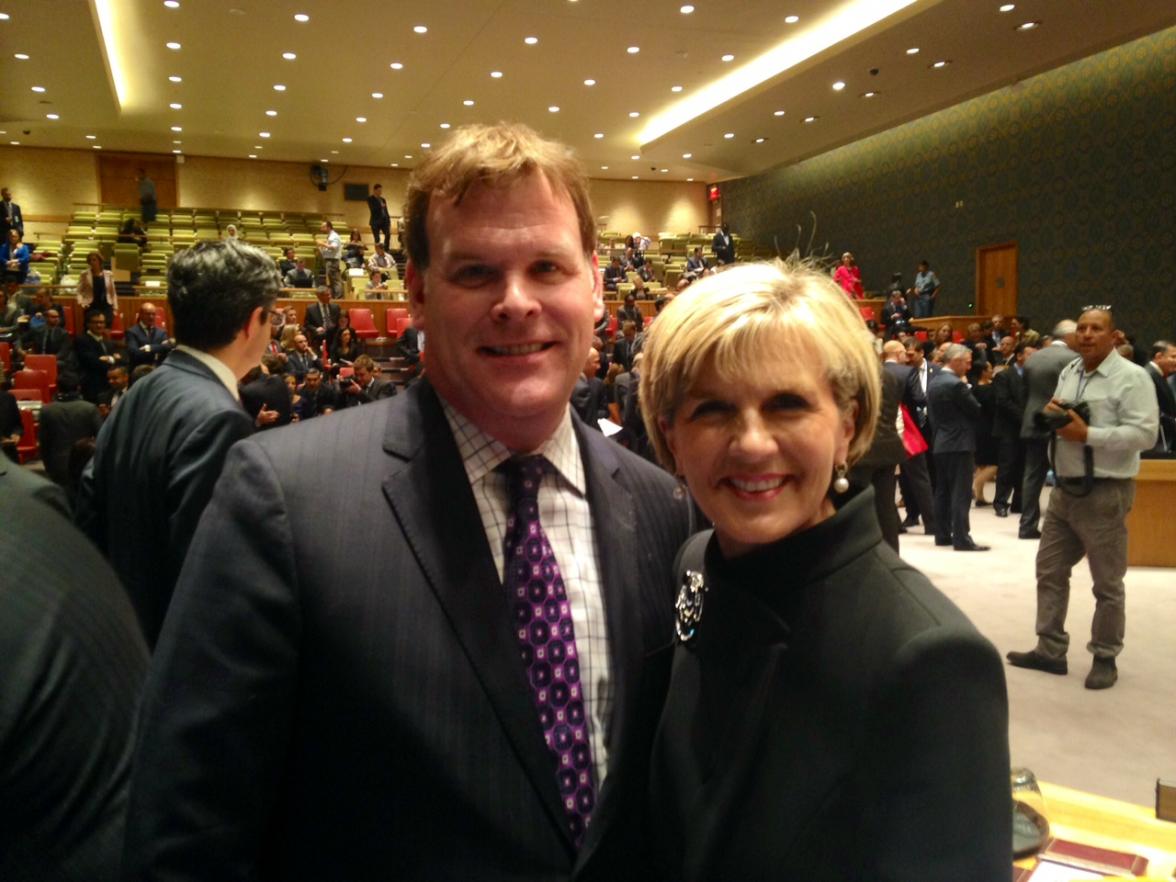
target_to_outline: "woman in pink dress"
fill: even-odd
[[[837,267],[833,275],[834,281],[853,299],[864,299],[864,290],[861,280],[861,272],[854,259],[853,254],[847,251],[842,255],[841,265]]]

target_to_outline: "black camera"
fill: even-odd
[[[1056,413],[1051,410],[1044,410],[1037,412],[1034,416],[1035,425],[1039,430],[1047,432],[1055,432],[1069,424],[1071,420],[1071,414],[1075,414],[1089,426],[1091,417],[1089,405],[1083,401],[1078,402],[1060,402],[1056,405],[1062,409],[1063,413]]]

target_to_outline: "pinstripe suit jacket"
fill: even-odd
[[[554,777],[518,654],[508,610],[464,469],[436,393],[425,379],[399,397],[238,443],[193,542],[153,664],[145,699],[128,824],[128,879],[306,879],[537,880],[641,878],[639,818],[651,733],[667,684],[672,615],[672,560],[690,529],[688,501],[670,477],[576,422],[586,468],[610,637],[616,701],[608,734],[609,768],[585,845],[578,855],[566,833]],[[331,450],[336,468],[328,476],[317,466],[323,450]]]

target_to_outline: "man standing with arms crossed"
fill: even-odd
[[[405,394],[237,445],[195,539],[146,691],[128,827],[127,870],[134,879],[420,879],[537,880],[642,878],[639,818],[650,739],[667,684],[673,606],[672,561],[691,528],[688,503],[671,478],[573,419],[567,403],[603,307],[586,177],[568,150],[519,125],[463,127],[414,171],[406,202],[407,283],[415,326],[429,334],[429,370]]]
[[[373,186],[373,192],[367,199],[369,210],[369,222],[375,243],[380,243],[386,250],[390,248],[390,215],[386,200],[382,194],[382,185],[378,183]]]
[[[1088,649],[1095,658],[1084,685],[1089,689],[1109,689],[1117,680],[1116,656],[1122,651],[1125,628],[1125,590],[1123,578],[1127,568],[1127,514],[1131,511],[1141,452],[1154,445],[1158,424],[1158,407],[1152,383],[1143,369],[1120,356],[1115,349],[1113,317],[1109,306],[1085,307],[1078,321],[1075,336],[1079,357],[1063,368],[1047,412],[1057,416],[1070,415],[1069,422],[1058,428],[1054,462],[1057,484],[1051,491],[1037,556],[1037,647],[1027,652],[1009,652],[1006,657],[1012,665],[1062,675],[1068,672],[1066,657],[1069,641],[1065,626],[1072,568],[1086,555],[1090,567],[1096,604]],[[1090,407],[1089,425],[1076,411],[1062,408],[1082,401]]]

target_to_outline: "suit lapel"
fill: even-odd
[[[489,700],[551,820],[571,848],[553,770],[519,656],[512,623],[500,581],[484,538],[485,531],[456,446],[438,398],[424,379],[406,392],[407,409],[398,409],[389,421],[384,448],[393,458],[393,469],[383,482],[384,493],[407,540]]]

